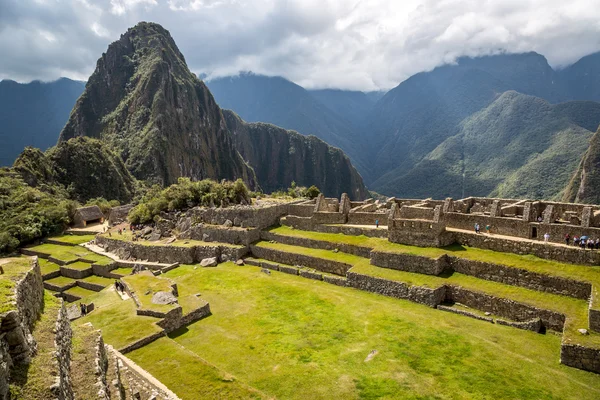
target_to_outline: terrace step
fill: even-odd
[[[86,289],[82,287],[78,286],[74,286],[62,292],[61,295],[66,301],[70,303],[75,302],[90,296],[96,293],[96,291]]]
[[[77,283],[75,279],[59,276],[59,277],[47,280],[43,283],[45,289],[61,293],[66,290],[76,286]]]
[[[248,265],[260,267],[266,269],[283,272],[294,275],[298,275],[307,278],[322,281],[340,286],[346,286],[347,278],[336,275],[322,272],[314,268],[303,266],[295,266],[269,261],[271,260],[252,258],[254,257],[249,257],[243,260]]]
[[[60,271],[62,276],[68,277],[74,279],[82,279],[93,275],[93,269],[91,263],[87,263],[80,261],[76,261],[78,262],[71,263],[60,267]]]
[[[108,391],[106,375],[108,366],[106,352],[100,331],[97,330],[89,323],[73,326],[73,344],[71,364],[71,379],[75,399],[83,399],[100,398],[99,392],[105,393]],[[95,371],[95,373],[90,373],[90,371]]]

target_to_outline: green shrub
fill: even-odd
[[[143,197],[139,204],[130,211],[128,220],[132,223],[149,223],[156,220],[161,212],[183,210],[198,206],[227,206],[233,204],[251,204],[250,192],[241,178],[234,182],[228,181],[216,182],[211,180],[193,181],[188,178],[179,178],[178,182],[162,190],[157,186],[153,186]]]
[[[313,185],[307,189],[306,190],[304,194],[304,196],[309,198],[312,199],[316,198],[321,192],[320,191],[316,186]]]

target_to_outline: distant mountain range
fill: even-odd
[[[506,54],[475,58],[461,58],[455,63],[414,75],[386,93],[336,90],[307,90],[281,77],[269,77],[248,73],[206,81],[206,85],[221,108],[230,109],[245,121],[269,123],[307,135],[313,135],[342,150],[349,156],[371,190],[400,197],[457,197],[473,195],[501,195],[507,197],[539,197],[559,199],[574,190],[575,176],[584,164],[587,172],[594,165],[589,143],[600,121],[600,53],[589,55],[563,70],[554,71],[542,55],[532,53]],[[588,196],[585,201],[600,202],[600,196],[593,200]],[[283,168],[283,164],[273,164],[270,168]],[[230,124],[235,118],[226,117]],[[582,164],[585,153],[588,161]]]
[[[76,100],[83,91],[86,83],[63,78],[56,81],[47,83],[36,81],[26,84],[22,84],[9,80],[0,80],[0,144],[0,166],[11,165],[16,158],[23,150],[26,145],[45,149],[56,144],[59,133],[67,120]]]

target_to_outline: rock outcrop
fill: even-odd
[[[167,30],[156,24],[143,22],[130,29],[111,45],[98,61],[96,69],[88,81],[84,92],[78,100],[66,125],[60,135],[59,143],[79,136],[88,136],[100,139],[119,153],[128,168],[136,178],[152,181],[166,185],[176,182],[178,177],[184,176],[196,179],[242,179],[252,187],[256,186],[254,173],[237,152],[220,110],[206,86],[188,68],[184,58]]]
[[[352,199],[361,200],[370,197],[362,178],[343,151],[331,146],[314,136],[306,136],[267,123],[246,123],[232,111],[223,110],[227,125],[233,136],[236,146],[245,160],[253,167],[262,189],[266,192],[270,192],[289,187],[293,181],[302,186],[316,185],[326,196],[338,197],[343,193],[348,193]]]
[[[565,190],[563,201],[581,203],[596,204],[600,204],[600,128],[592,137],[590,144],[570,182]]]

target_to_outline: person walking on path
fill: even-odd
[[[548,243],[550,236],[550,234],[546,232],[544,235],[544,242],[547,243]]]
[[[474,229],[475,227],[475,233],[479,234],[480,232],[480,225],[477,223],[476,222]]]
[[[570,235],[568,232],[565,236],[565,242],[568,247],[570,243]]]
[[[488,223],[485,227],[486,233],[489,234],[490,234],[491,227]]]
[[[375,224],[376,224],[376,228],[380,227],[379,226],[379,219],[376,219]]]

